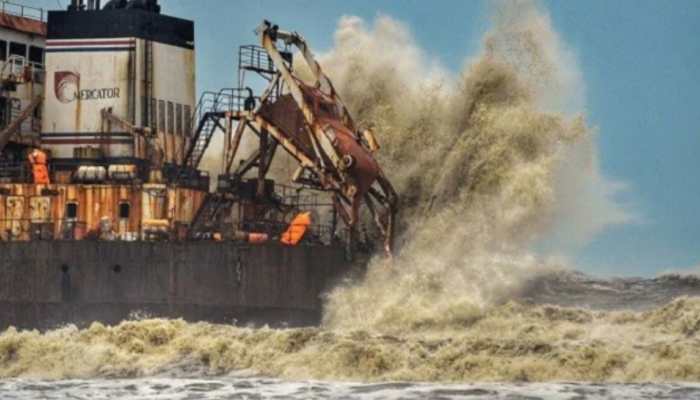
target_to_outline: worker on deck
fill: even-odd
[[[48,169],[48,162],[46,153],[38,148],[34,148],[29,154],[28,159],[32,166],[32,170],[33,178],[35,184],[43,184],[47,185],[50,184]]]

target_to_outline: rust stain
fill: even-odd
[[[5,13],[0,13],[0,27],[9,29],[20,32],[46,37],[47,33],[47,28],[46,23],[36,20],[19,16],[16,16]]]
[[[7,191],[8,195],[0,195],[0,240],[30,240],[28,227],[31,222],[44,222],[53,224],[53,238],[60,238],[67,217],[66,212],[68,203],[76,203],[78,208],[77,222],[83,225],[86,233],[96,232],[99,228],[100,220],[105,217],[112,221],[112,226],[134,234],[140,231],[144,219],[166,219],[172,228],[175,222],[189,224],[192,220],[196,211],[203,202],[206,192],[187,188],[168,188],[164,185],[146,185],[142,186],[124,185],[89,185],[61,184],[49,185],[52,195],[42,195],[42,186],[30,184],[0,184],[0,189]],[[119,206],[123,203],[129,204],[129,217],[127,221],[120,221]],[[8,237],[8,228],[12,231]]]

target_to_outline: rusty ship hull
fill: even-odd
[[[235,245],[225,242],[179,242],[55,241],[0,242],[0,330],[12,326],[22,329],[48,329],[69,324],[86,326],[95,321],[107,324],[115,324],[130,318],[151,317],[178,318],[193,321],[281,326],[317,325],[321,320],[322,294],[336,283],[350,270],[343,249],[331,246]]]

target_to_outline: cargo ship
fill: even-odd
[[[257,43],[238,47],[238,86],[196,96],[194,22],[162,14],[158,0],[113,0],[102,5],[99,0],[73,0],[66,10],[47,11],[0,0],[0,328],[47,329],[66,324],[116,323],[137,315],[213,322],[299,326],[319,323],[323,294],[351,270],[352,260],[363,249],[382,248],[390,254],[397,203],[397,195],[375,159],[379,146],[372,130],[357,126],[302,36],[264,20],[256,30]],[[272,179],[269,168],[283,153],[296,168],[284,183]],[[218,160],[215,175],[201,167],[204,158]],[[307,64],[303,79],[295,70],[298,62]]]

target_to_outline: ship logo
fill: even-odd
[[[79,95],[80,79],[80,75],[77,73],[69,71],[57,71],[54,75],[54,90],[56,98],[62,103],[67,104],[77,99]]]

